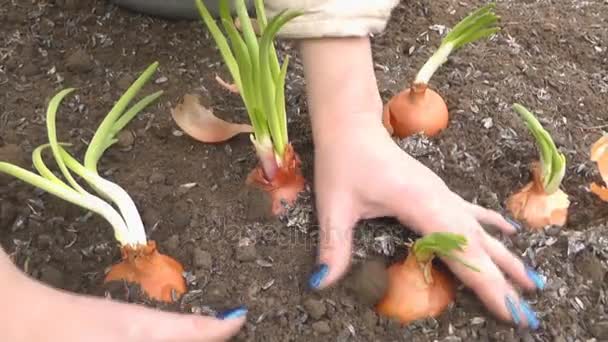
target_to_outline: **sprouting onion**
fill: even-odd
[[[539,155],[539,160],[533,163],[532,170],[533,179],[524,187],[509,197],[507,207],[513,214],[515,218],[526,222],[531,228],[540,229],[548,225],[564,225],[567,219],[569,203],[568,195],[559,188],[566,174],[566,158],[558,149],[551,136],[544,128],[532,112],[520,104],[514,103],[513,110],[518,113],[535,140]]]
[[[135,104],[128,111],[124,110],[157,69],[159,63],[152,63],[119,100],[100,125],[86,151],[84,164],[80,162],[65,149],[69,144],[58,142],[56,125],[56,114],[64,98],[77,89],[69,88],[58,92],[51,100],[47,108],[46,119],[47,133],[49,142],[34,149],[32,156],[33,164],[38,174],[6,162],[0,162],[0,171],[8,174],[71,203],[96,213],[108,221],[113,228],[115,237],[121,247],[123,258],[121,263],[114,265],[106,277],[106,281],[122,280],[138,283],[147,294],[155,299],[169,301],[173,299],[171,294],[173,290],[179,295],[185,292],[185,281],[182,276],[183,268],[178,262],[156,250],[154,241],[148,241],[142,220],[134,202],[127,192],[117,184],[98,175],[97,165],[104,152],[117,141],[116,134],[123,128],[142,110],[163,94],[162,90],[149,95]],[[43,154],[46,149],[51,150],[55,161],[67,183],[56,176],[44,162]],[[96,195],[86,190],[76,181],[71,172],[83,178],[93,189]]]
[[[448,61],[448,57],[455,51],[472,42],[492,36],[501,29],[495,26],[499,18],[493,11],[495,8],[495,3],[490,3],[469,14],[452,28],[441,41],[441,44],[434,54],[430,57],[417,74],[414,81],[414,85],[428,85],[432,76],[434,75],[438,68]]]
[[[474,11],[468,15],[452,28],[441,41],[439,48],[425,63],[417,74],[412,85],[403,90],[391,98],[385,107],[383,121],[389,132],[401,138],[421,132],[430,137],[437,135],[448,126],[449,116],[448,110],[445,100],[435,91],[428,87],[430,80],[440,66],[446,63],[450,55],[455,51],[470,43],[492,36],[501,29],[495,25],[500,18],[493,11],[495,7],[495,3],[490,3]]]
[[[441,270],[433,266],[433,260],[437,257],[454,260],[477,272],[481,271],[455,254],[455,252],[463,252],[468,240],[463,235],[446,232],[435,232],[427,235],[415,241],[406,259],[402,262],[391,265],[388,269],[388,287],[384,296],[376,306],[376,310],[382,315],[396,319],[405,324],[423,318],[436,317],[444,311],[455,298],[456,287],[453,277]]]
[[[218,47],[222,57],[244,104],[254,132],[250,137],[260,164],[248,177],[248,183],[260,186],[271,194],[273,201],[273,211],[276,215],[282,211],[284,202],[292,203],[304,186],[304,180],[300,173],[300,162],[289,141],[287,125],[285,97],[284,89],[289,59],[288,55],[280,64],[274,45],[275,36],[283,26],[292,19],[300,15],[299,11],[285,10],[269,20],[265,16],[263,0],[255,0],[255,5],[259,37],[256,33],[248,14],[244,0],[238,0],[234,2],[242,33],[237,29],[231,16],[228,0],[220,0],[220,20],[228,38],[226,38],[201,0],[196,0],[196,4],[203,22],[209,30]]]

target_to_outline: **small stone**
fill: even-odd
[[[242,245],[237,247],[236,252],[236,258],[238,261],[245,262],[250,262],[256,260],[257,256],[255,245],[251,244],[247,245]]]
[[[171,134],[171,127],[165,126],[153,126],[151,130],[152,130],[152,133],[157,139],[162,140],[166,140]]]
[[[56,3],[59,7],[65,9],[70,10],[74,10],[79,8],[80,7],[79,5],[84,1],[78,0],[57,0]]]
[[[64,277],[63,273],[54,267],[49,265],[44,265],[41,270],[40,280],[45,283],[53,287],[60,289],[64,286]]]
[[[600,259],[591,253],[585,253],[580,256],[581,261],[578,263],[580,271],[584,275],[586,279],[591,279],[595,284],[599,285],[604,283],[603,279],[608,271],[602,263]]]
[[[33,76],[39,73],[40,71],[40,69],[34,63],[30,62],[28,62],[22,67],[21,72],[26,76]]]
[[[14,205],[11,203],[5,200],[5,201],[0,202],[0,224],[2,227],[6,227],[12,224],[15,219],[17,215],[17,211]]]
[[[129,88],[133,82],[134,80],[132,76],[128,74],[123,74],[117,81],[117,85],[120,90],[125,90]]]
[[[227,299],[228,295],[226,287],[223,283],[217,281],[213,281],[205,287],[205,302],[211,305],[224,303]]]
[[[312,324],[312,329],[316,332],[320,334],[327,334],[331,332],[331,329],[329,323],[326,321],[318,321]]]
[[[149,176],[149,180],[148,180],[150,184],[158,184],[165,183],[166,179],[166,176],[162,173],[155,171]]]
[[[384,263],[379,260],[375,259],[362,263],[353,273],[353,281],[349,283],[357,299],[367,305],[373,306],[380,301],[387,289],[388,285],[388,275]]]
[[[366,310],[363,316],[363,320],[365,324],[369,329],[373,331],[378,322],[378,317],[375,312],[369,309],[367,310]]]
[[[307,312],[313,319],[318,320],[325,315],[326,311],[326,306],[322,301],[314,299],[310,299],[306,300],[303,305]]]
[[[152,227],[158,223],[161,219],[161,217],[158,211],[148,207],[146,207],[143,209],[142,218],[143,222],[146,227]]]
[[[351,298],[347,296],[340,298],[340,302],[346,311],[351,312],[354,310],[356,302]]]
[[[534,338],[529,331],[527,331],[523,333],[522,340],[524,342],[535,342],[535,340]]]
[[[557,226],[551,226],[546,229],[546,234],[550,236],[558,236],[561,230],[561,227]]]
[[[210,253],[206,251],[197,248],[197,249],[194,250],[193,255],[193,263],[195,267],[204,269],[208,270],[211,269],[212,265],[212,257]]]
[[[172,214],[172,218],[173,226],[177,229],[182,229],[187,227],[190,223],[192,218],[192,214],[187,202],[183,201],[178,201],[173,207]]]
[[[48,234],[40,234],[37,239],[39,249],[40,248],[45,249],[51,246],[53,242],[52,236]]]
[[[168,78],[164,76],[162,76],[158,78],[153,82],[156,84],[162,84],[167,82],[168,80]]]
[[[93,70],[94,65],[93,64],[93,60],[91,56],[83,49],[78,49],[73,52],[66,58],[65,63],[68,70],[75,73],[87,73]]]
[[[447,336],[441,341],[444,342],[460,342],[463,340],[459,337],[455,336]]]
[[[179,235],[175,234],[174,234],[167,239],[165,243],[167,249],[174,251],[178,249],[180,241]]]
[[[25,158],[26,153],[18,145],[12,144],[8,144],[2,145],[0,142],[0,160],[5,161],[10,163],[27,169],[30,167],[28,162]],[[7,174],[0,173],[0,186],[15,181],[15,178]]]
[[[592,327],[591,325],[591,333],[597,338],[604,338],[608,337],[608,321],[603,321],[595,323]]]
[[[134,134],[130,131],[126,130],[119,132],[117,137],[118,141],[117,142],[118,146],[125,148],[132,146],[134,142],[135,138]]]

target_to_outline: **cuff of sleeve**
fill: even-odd
[[[348,0],[314,1],[295,1],[273,0],[266,3],[268,15],[271,18],[286,8],[302,10],[304,14],[295,18],[283,26],[277,35],[283,38],[301,39],[306,38],[365,36],[382,32],[385,28],[393,9],[400,0]]]

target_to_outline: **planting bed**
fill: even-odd
[[[403,257],[405,251],[398,244],[414,236],[390,219],[361,222],[357,230],[353,273],[335,288],[317,294],[306,290],[306,280],[315,260],[317,228],[312,195],[304,196],[286,224],[265,216],[268,207],[259,193],[244,186],[245,177],[256,161],[248,136],[241,135],[225,144],[205,145],[179,133],[169,113],[185,93],[194,92],[221,117],[245,123],[246,115],[238,96],[225,91],[214,80],[216,73],[229,80],[212,42],[200,22],[171,22],[133,14],[99,1],[56,1],[47,2],[0,1],[0,158],[31,169],[31,150],[47,140],[44,119],[47,100],[61,88],[79,87],[61,106],[57,119],[59,140],[75,143],[71,150],[80,157],[97,124],[140,72],[156,59],[161,63],[155,79],[142,93],[165,89],[162,99],[139,115],[100,162],[100,173],[122,185],[135,198],[151,238],[158,241],[160,250],[181,260],[187,270],[191,290],[179,304],[162,309],[205,313],[245,303],[250,309],[248,323],[235,340],[262,341],[487,341],[608,341],[608,205],[585,190],[589,183],[600,180],[594,164],[589,161],[589,148],[608,126],[608,14],[605,1],[499,1],[497,8],[503,31],[490,42],[481,42],[458,51],[430,82],[444,95],[451,111],[450,128],[432,140],[415,137],[398,143],[443,177],[450,187],[467,199],[500,211],[508,195],[529,180],[528,164],[538,156],[532,138],[510,106],[519,101],[537,114],[569,161],[563,189],[572,196],[571,215],[565,228],[523,234],[503,241],[541,271],[548,283],[545,291],[528,297],[541,318],[541,329],[534,333],[519,331],[492,318],[469,291],[460,290],[455,305],[440,317],[403,327],[376,315],[365,303],[361,290],[369,277],[358,277],[359,265],[379,257],[386,261]],[[120,284],[102,288],[104,269],[117,261],[120,255],[110,227],[102,218],[0,174],[0,242],[21,269],[49,285],[77,292],[154,305]],[[437,46],[442,25],[449,27],[482,2],[404,0],[394,12],[386,32],[373,38],[379,86],[385,100],[408,83]],[[302,157],[305,176],[312,181],[312,147],[301,68],[293,44],[281,43],[281,51],[294,55],[286,87],[290,138]]]

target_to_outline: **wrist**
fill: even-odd
[[[330,38],[308,39],[300,41],[300,49],[302,53],[310,119],[315,143],[321,142],[328,138],[333,139],[334,135],[349,132],[351,128],[369,125],[382,125],[382,101],[378,90],[371,51],[371,44],[368,37],[346,37],[344,38]]]

